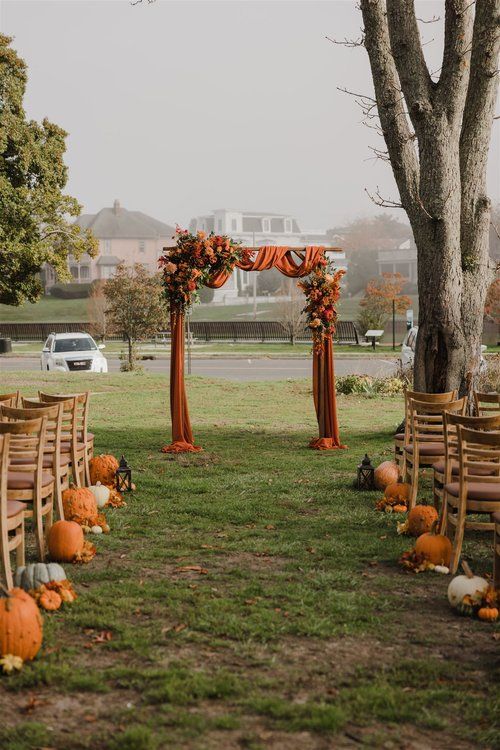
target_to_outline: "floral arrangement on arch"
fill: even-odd
[[[334,333],[336,327],[337,313],[334,306],[340,297],[340,281],[345,273],[344,269],[335,269],[332,263],[323,257],[319,263],[308,277],[298,282],[298,286],[304,293],[306,297],[306,305],[303,310],[306,315],[307,325],[312,330],[314,352],[320,353],[323,351],[325,338],[329,335]]]
[[[211,276],[222,271],[231,272],[238,262],[250,260],[252,248],[242,248],[239,243],[225,235],[207,234],[201,231],[194,234],[177,226],[176,231],[176,246],[172,248],[166,248],[158,262],[161,270],[168,304],[170,308],[182,313],[198,299],[198,289],[205,284]]]

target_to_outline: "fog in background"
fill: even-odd
[[[373,157],[369,147],[383,144],[375,132],[361,125],[362,115],[353,98],[337,91],[338,85],[363,94],[373,92],[366,50],[333,45],[325,36],[341,39],[360,36],[361,16],[353,1],[267,2],[158,1],[133,7],[127,0],[79,1],[3,0],[0,5],[0,30],[15,37],[14,46],[29,66],[29,84],[25,104],[29,116],[39,120],[46,116],[69,131],[67,161],[69,168],[68,191],[80,200],[86,212],[94,212],[119,198],[124,207],[143,211],[163,221],[185,225],[191,217],[221,206],[293,214],[304,229],[324,229],[383,210],[373,205],[363,189],[379,190],[385,197],[398,198],[390,167]],[[493,201],[500,201],[500,122],[494,124],[489,170],[489,190]],[[437,39],[424,46],[432,71],[440,67],[442,24],[423,25],[423,40]],[[443,2],[418,2],[419,16],[428,19],[442,14]],[[399,219],[407,219],[401,210],[394,212]]]

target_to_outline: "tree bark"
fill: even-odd
[[[489,203],[486,193],[486,165],[498,83],[497,64],[500,45],[500,0],[477,0],[475,14],[470,0],[445,0],[445,42],[440,81],[432,81],[424,59],[413,0],[360,0],[365,27],[365,43],[370,61],[379,116],[401,200],[412,227],[418,254],[419,326],[415,356],[414,385],[416,390],[439,392],[458,388],[461,394],[470,392],[478,371],[485,296],[493,277],[488,255]]]

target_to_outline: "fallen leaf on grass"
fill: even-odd
[[[31,696],[27,703],[20,709],[22,713],[27,713],[25,714],[31,713],[38,707],[47,703],[47,702],[39,699],[35,696]]]
[[[97,721],[97,716],[89,714],[83,716],[84,721],[89,722],[93,722]]]
[[[201,574],[199,575],[204,575],[208,574],[208,569],[202,567],[198,565],[187,565],[183,566],[180,566],[175,569],[175,572],[181,573],[188,572],[193,572]]]
[[[161,631],[162,634],[166,634],[170,632],[174,632],[177,633],[181,632],[188,627],[186,623],[180,623],[178,624],[174,624],[167,626],[163,627]]]
[[[276,526],[272,524],[267,524],[265,527],[266,530],[275,530],[276,528]]]
[[[102,631],[98,634],[93,637],[93,642],[96,643],[105,643],[111,641],[113,637],[113,634],[111,630],[105,630],[107,631]]]

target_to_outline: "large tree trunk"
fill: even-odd
[[[485,297],[493,276],[488,250],[490,203],[486,194],[486,166],[498,81],[497,63],[500,45],[500,0],[479,0],[475,5],[468,0],[445,0],[445,41],[440,81],[432,81],[424,58],[413,0],[360,0],[365,29],[364,41],[370,60],[378,112],[402,206],[408,215],[417,247],[419,285],[419,328],[415,358],[415,389],[437,393],[457,388],[462,395],[470,393],[478,373]]]

